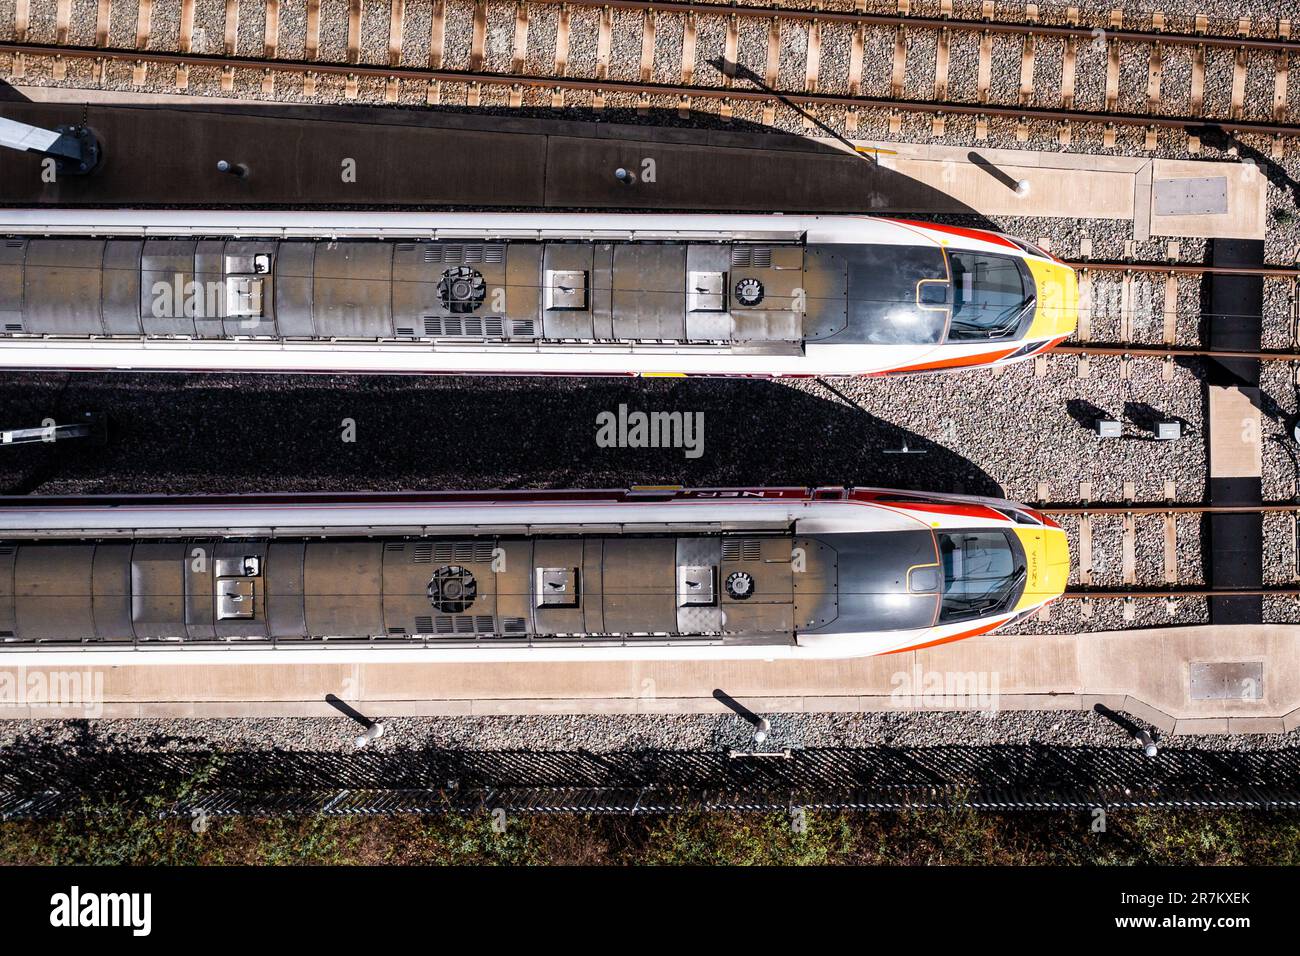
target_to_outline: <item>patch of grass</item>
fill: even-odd
[[[215,758],[192,777],[145,796],[138,804],[122,800],[119,794],[108,792],[83,795],[75,807],[63,815],[49,820],[0,824],[0,862],[48,863],[54,865],[131,865],[150,864],[189,865],[207,862],[209,843],[218,845],[227,832],[226,825],[212,826],[213,821],[185,822],[163,817],[162,812],[179,800],[187,800],[211,775],[219,764]]]
[[[137,811],[102,802],[57,819],[0,823],[0,862],[38,864],[329,864],[516,865],[563,864],[610,865],[695,865],[1052,864],[1081,865],[1188,864],[1300,864],[1300,813],[1286,812],[1111,810],[1103,833],[1095,831],[1092,813],[1031,812],[989,813],[962,808],[873,813],[809,812],[802,814],[693,811],[651,816],[562,814],[495,816],[488,814],[370,817],[216,818],[203,827],[182,819],[159,817],[161,796]]]

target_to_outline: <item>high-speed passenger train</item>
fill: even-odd
[[[820,488],[719,489],[636,488],[621,491],[467,492],[166,498],[0,499],[0,663],[112,660],[157,663],[269,660],[516,661],[627,659],[779,659],[855,657],[930,647],[985,633],[1034,611],[1063,593],[1070,569],[1065,533],[1049,519],[1025,506],[997,499],[868,489]]]
[[[74,210],[0,210],[0,368],[604,375],[829,376],[922,372],[1008,363],[1050,348],[1075,330],[1078,286],[1072,269],[1029,243],[987,231],[880,218],[839,216]]]

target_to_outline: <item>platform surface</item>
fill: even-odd
[[[6,200],[35,203],[300,204],[444,204],[545,208],[634,208],[985,216],[992,221],[1006,216],[1132,220],[1137,240],[1153,236],[1262,239],[1266,222],[1266,179],[1252,163],[1173,161],[1099,154],[907,144],[779,134],[752,125],[710,129],[372,107],[297,107],[278,103],[240,104],[202,97],[29,87],[14,88],[33,102],[0,102],[0,116],[46,125],[81,121],[82,113],[104,142],[107,160],[102,170],[86,182],[41,183],[35,156],[0,157],[0,177],[8,181]],[[1161,216],[1156,188],[1193,197],[1222,193],[1224,212]],[[619,166],[638,171],[651,159],[656,180],[625,187],[612,177]],[[220,158],[249,164],[253,174],[243,181],[213,171]],[[338,171],[346,158],[356,162],[357,181],[343,184]]]
[[[234,106],[194,98],[188,103],[80,104],[76,102],[0,102],[0,116],[48,128],[84,120],[101,142],[104,159],[91,175],[44,182],[38,154],[0,152],[4,202],[40,205],[398,206],[407,208],[622,209],[927,214],[975,214],[945,193],[855,154],[811,139],[748,126],[722,130],[433,111],[284,105]],[[221,159],[249,168],[244,179],[216,172]],[[624,186],[613,175],[621,167],[633,171],[639,182]]]
[[[1209,436],[1210,474],[1212,478],[1260,478],[1262,469],[1261,433],[1262,425],[1258,406],[1260,401],[1259,389],[1254,387],[1220,386],[1207,386],[1209,409]]]
[[[1179,161],[1070,152],[958,147],[861,141],[856,144],[868,149],[880,149],[880,163],[912,179],[946,192],[955,200],[988,216],[1033,216],[1055,218],[1133,220],[1135,240],[1153,237],[1263,239],[1267,220],[1267,180],[1254,164],[1211,161]],[[1205,203],[1204,209],[1222,207],[1222,211],[1191,214],[1160,214],[1169,208],[1156,200],[1171,191],[1192,195],[1190,202],[1204,201],[1206,194],[1222,195],[1222,203]],[[1018,194],[1015,187],[1021,182],[1028,183],[1028,194]]]
[[[1206,626],[1068,635],[981,637],[942,647],[872,658],[794,662],[623,662],[567,664],[315,664],[306,662],[250,665],[168,664],[98,666],[88,653],[85,673],[102,675],[102,707],[90,714],[81,706],[52,707],[12,699],[0,707],[0,718],[325,716],[336,713],[324,699],[329,693],[379,716],[434,715],[646,713],[714,713],[723,709],[712,693],[719,688],[759,712],[850,712],[927,709],[1026,710],[1088,709],[1098,703],[1134,714],[1168,733],[1282,732],[1300,726],[1300,626],[1258,625],[1225,629]],[[1192,663],[1261,664],[1262,686],[1243,689],[1239,696],[1193,697]],[[54,668],[5,668],[0,659],[0,689],[58,678]]]

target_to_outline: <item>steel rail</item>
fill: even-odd
[[[1257,505],[1200,505],[1147,503],[1137,504],[1056,504],[1034,505],[1033,510],[1050,515],[1096,516],[1101,515],[1158,515],[1181,514],[1243,514],[1300,512],[1300,502],[1274,502]]]
[[[1063,354],[1137,358],[1196,358],[1229,360],[1233,359],[1266,362],[1300,362],[1300,352],[1286,351],[1253,351],[1216,350],[1169,346],[1147,345],[1138,346],[1107,344],[1096,345],[1076,343],[1057,346],[1042,354]]]
[[[770,6],[691,2],[687,0],[529,0],[534,3],[669,13],[683,15],[810,21],[895,28],[899,27],[1008,35],[1029,35],[1092,41],[1100,39],[1179,46],[1198,46],[1278,52],[1300,52],[1300,41],[1280,38],[1258,38],[1220,34],[1183,33],[1155,30],[1113,29],[1107,26],[1059,25],[939,17],[774,7]]]
[[[1067,589],[1060,597],[1068,599],[1170,599],[1199,597],[1268,596],[1300,597],[1300,587],[1288,587],[1245,589],[1220,589],[1191,587],[1186,589],[1152,590],[1135,589],[1124,591],[1099,589],[1095,590],[1083,588]]]
[[[1108,516],[1138,515],[1159,516],[1197,514],[1300,513],[1300,502],[1287,503],[1273,502],[1259,505],[1179,505],[1173,504],[1091,505],[1063,505],[1053,504],[1034,506],[1036,511],[1054,516]],[[1262,596],[1300,597],[1300,587],[1279,587],[1238,589],[1196,587],[1156,589],[1132,588],[1127,590],[1081,587],[1076,587],[1065,590],[1061,598],[1076,600],[1104,599],[1112,600],[1168,599],[1211,597]]]
[[[1077,271],[1107,271],[1164,274],[1250,276],[1261,276],[1267,278],[1300,278],[1300,267],[1266,266],[1244,267],[1215,266],[1207,264],[1185,263],[1164,263],[1084,260],[1064,262],[1068,266]]]
[[[108,48],[64,47],[55,45],[2,42],[0,54],[180,66],[190,68],[241,69],[265,73],[330,75],[388,80],[410,80],[541,89],[585,91],[714,100],[909,112],[932,114],[1014,118],[1049,122],[1192,130],[1210,128],[1260,136],[1300,137],[1300,125],[1240,119],[1150,115],[947,101],[931,101],[712,86],[643,83],[623,80],[550,77],[353,64],[202,54],[185,54]]]

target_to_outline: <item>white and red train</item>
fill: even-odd
[[[1061,342],[1075,330],[1078,286],[1072,269],[1031,244],[989,231],[866,216],[114,210],[0,209],[0,368],[549,375],[736,376],[756,377],[878,375],[981,367],[1021,360]]]
[[[642,659],[755,659],[846,658],[925,648],[989,632],[1061,596],[1069,574],[1069,554],[1062,529],[1029,507],[997,499],[870,489],[817,488],[714,489],[636,488],[630,490],[253,496],[0,499],[0,664],[265,662],[273,660],[390,661],[542,661]]]

